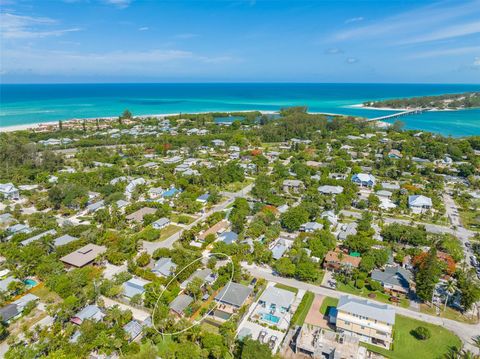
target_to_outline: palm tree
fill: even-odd
[[[446,308],[449,298],[455,293],[457,289],[456,284],[452,279],[449,279],[443,286],[447,296],[445,302],[444,306],[444,310],[445,312]]]

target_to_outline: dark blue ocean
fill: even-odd
[[[309,111],[361,116],[369,118],[381,116],[393,112],[355,108],[349,107],[368,100],[372,100],[475,91],[480,91],[480,85],[387,84],[306,84],[284,83],[210,83],[206,84],[32,84],[26,85],[0,84],[0,127],[69,119],[114,116],[118,115],[127,108],[135,115],[197,112],[255,110],[278,110],[283,107],[301,105],[308,105]],[[480,109],[462,111],[432,112],[402,118],[407,128],[423,130],[454,136],[480,135]]]

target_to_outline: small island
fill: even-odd
[[[480,107],[480,92],[467,92],[469,93],[455,94],[449,94],[434,96],[426,96],[409,98],[395,99],[391,99],[379,101],[368,101],[363,103],[363,107],[376,108],[403,109],[410,109],[414,108],[419,109],[442,110],[455,110]]]

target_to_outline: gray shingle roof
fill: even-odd
[[[65,245],[71,242],[78,240],[78,238],[65,234],[67,235],[64,235],[55,239],[54,241],[54,245],[58,247],[59,246]]]
[[[19,314],[19,312],[16,304],[10,304],[2,308],[0,308],[0,321],[2,321],[6,322],[12,318],[13,318]]]
[[[409,287],[409,282],[412,281],[412,276],[410,272],[401,267],[388,267],[383,271],[377,269],[373,271],[371,276],[371,278],[380,282],[396,286],[399,286],[408,289]]]
[[[228,282],[222,289],[216,297],[215,300],[218,301],[236,306],[237,307],[241,307],[252,291],[252,288],[236,283]]]
[[[182,294],[178,296],[169,304],[169,308],[179,314],[183,314],[183,311],[193,302],[193,298],[187,295]]]

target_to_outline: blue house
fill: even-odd
[[[223,232],[219,237],[220,240],[227,244],[231,244],[236,241],[237,241],[238,237],[238,234],[234,232]]]
[[[352,182],[357,184],[363,187],[372,187],[375,185],[376,181],[375,177],[373,175],[365,173],[360,173],[352,176]]]

